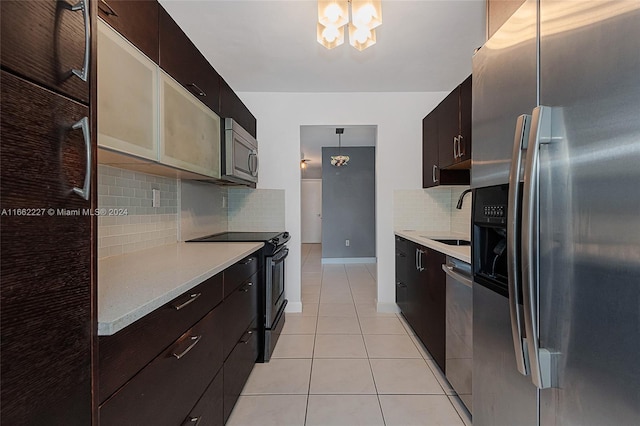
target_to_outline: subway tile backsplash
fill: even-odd
[[[437,187],[426,189],[400,190],[394,191],[394,230],[416,230],[428,232],[452,232],[470,238],[471,208],[471,194],[466,195],[462,210],[457,210],[455,206],[460,195],[467,187]]]
[[[228,223],[229,231],[281,231],[285,230],[285,197],[284,190],[270,189],[229,188],[228,192],[229,196]]]
[[[178,197],[177,180],[103,165],[98,165],[98,207],[117,214],[108,216],[101,215],[98,219],[99,233],[98,257],[102,258],[176,242],[178,229],[177,221]],[[159,207],[152,207],[152,189],[160,190]]]

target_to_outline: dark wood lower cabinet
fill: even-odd
[[[100,420],[102,426],[143,425],[177,425],[181,424],[222,366],[222,335],[223,313],[220,306],[212,311],[162,353],[100,407]]]
[[[0,168],[1,178],[0,201],[0,241],[2,252],[0,259],[1,332],[0,367],[2,424],[91,425],[91,360],[92,332],[95,321],[92,317],[92,279],[94,218],[88,215],[66,216],[63,212],[91,208],[92,204],[75,194],[71,188],[83,185],[86,166],[85,142],[81,131],[72,129],[72,124],[89,115],[88,107],[3,71],[0,78],[2,105],[0,113]]]
[[[223,371],[221,369],[214,378],[203,395],[184,421],[182,426],[220,426],[224,424],[223,399]]]
[[[219,273],[180,296],[113,335],[99,337],[100,352],[99,361],[99,401],[103,402],[153,359],[159,353],[166,348],[180,335],[203,317],[215,306],[221,302],[223,291],[223,274]]]
[[[400,237],[396,237],[396,301],[404,317],[442,370],[445,371],[445,361],[446,283],[446,277],[440,266],[446,261],[445,255],[439,252],[417,244]],[[407,253],[400,257],[399,253]]]
[[[225,321],[223,344],[225,359],[234,349],[238,340],[247,329],[247,328],[257,315],[257,300],[258,296],[257,291],[258,284],[257,281],[258,277],[256,273],[252,277],[240,286],[226,298],[223,305]]]
[[[258,344],[259,340],[255,321],[250,326],[237,342],[224,364],[224,421],[227,421],[255,363],[258,355]]]
[[[445,332],[446,322],[446,277],[444,273],[441,269],[446,260],[446,255],[428,248],[423,248],[424,253],[422,266],[424,269],[425,278],[422,282],[420,294],[420,306],[423,307],[421,317],[420,338],[433,357],[433,358],[444,373],[445,370],[445,350],[446,336]]]

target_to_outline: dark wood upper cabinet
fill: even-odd
[[[423,188],[427,188],[440,185],[466,185],[470,184],[471,150],[471,75],[462,84],[458,86],[433,110],[423,119]]]
[[[254,137],[257,137],[257,123],[256,119],[232,89],[223,78],[220,78],[220,113],[223,118],[232,118],[237,122],[248,132]]]
[[[439,167],[443,169],[448,167],[457,162],[457,139],[459,135],[459,126],[460,122],[459,109],[460,92],[458,86],[437,106],[438,122],[438,157]]]
[[[0,261],[2,343],[0,347],[2,424],[90,425],[92,417],[92,337],[96,326],[92,307],[94,294],[91,274],[95,266],[93,246],[96,222],[93,216],[72,213],[81,209],[95,208],[95,195],[91,203],[73,192],[73,187],[83,187],[87,165],[85,141],[81,130],[71,129],[75,122],[89,116],[88,107],[2,70],[0,80],[2,103],[0,133],[1,208],[3,213],[0,218],[2,255]],[[43,12],[49,12],[48,3],[34,2],[42,5]],[[95,153],[95,139],[91,143]],[[73,215],[63,215],[67,210]]]
[[[97,0],[99,17],[100,17],[133,44],[141,51],[152,60],[157,63],[159,58],[159,40],[158,33],[159,11],[160,7],[157,0]]]
[[[462,163],[471,159],[471,146],[472,136],[471,132],[472,114],[472,77],[471,75],[459,86],[460,98],[460,105],[459,109],[460,113],[459,137],[458,154],[458,163]]]
[[[0,4],[1,16],[1,58],[2,68],[52,90],[85,103],[89,103],[89,83],[78,77],[72,70],[82,71],[86,55],[90,53],[90,47],[85,44],[86,30],[83,10],[72,10],[71,6],[77,2],[70,0],[69,2],[52,0],[40,1],[13,1],[1,0]],[[86,24],[90,28],[90,19]]]
[[[438,158],[438,124],[437,111],[434,110],[424,118],[422,123],[423,129],[422,128],[423,168],[423,188],[427,188],[439,185],[439,174],[440,174]]]
[[[160,52],[159,65],[178,82],[217,114],[220,114],[220,78],[216,71],[166,11],[160,6],[159,19],[159,40]]]

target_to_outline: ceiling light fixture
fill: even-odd
[[[318,0],[318,9],[317,41],[328,49],[332,49],[343,44],[345,30],[344,26],[348,24],[349,42],[352,46],[361,51],[376,43],[376,34],[375,29],[382,24],[381,0],[334,0],[328,1]]]
[[[337,156],[331,156],[331,165],[337,167],[345,166],[348,165],[348,161],[350,160],[350,156],[342,155],[341,152],[341,136],[344,132],[344,128],[336,128],[336,134],[338,134],[339,142],[339,151]]]

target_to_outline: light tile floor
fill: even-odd
[[[470,423],[452,389],[425,349],[399,314],[376,312],[376,295],[375,264],[321,265],[321,246],[317,244],[303,244],[302,289],[303,313],[287,313],[285,326],[270,362],[255,366],[228,422],[231,426],[360,425],[412,425],[421,426],[440,425],[463,426]]]

